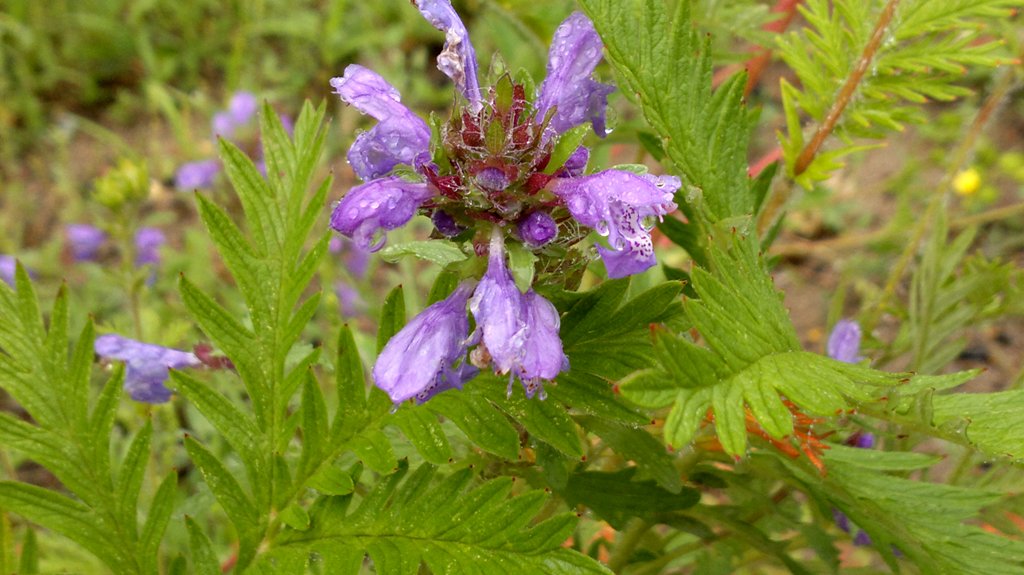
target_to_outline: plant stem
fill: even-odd
[[[777,244],[771,250],[774,255],[785,257],[799,257],[812,255],[827,254],[858,248],[868,244],[900,236],[907,231],[903,228],[888,227],[857,234],[852,234],[828,240],[818,241],[800,241]],[[979,213],[951,220],[949,225],[951,232],[973,226],[986,224],[1024,215],[1024,201],[1006,206],[995,208]]]
[[[854,68],[847,77],[825,117],[819,125],[811,139],[801,151],[794,164],[792,179],[788,181],[788,185],[780,186],[773,191],[758,221],[758,229],[761,233],[773,224],[777,213],[788,202],[793,190],[792,180],[804,173],[813,162],[821,147],[837,126],[845,109],[853,99],[860,83],[869,69],[883,41],[886,32],[894,16],[899,0],[888,0],[875,25],[871,36],[862,51]]]
[[[634,518],[628,524],[611,555],[608,565],[612,571],[618,573],[626,566],[634,550],[642,538],[653,525],[645,520]]]
[[[864,48],[854,69],[847,78],[837,95],[831,107],[810,141],[803,149],[797,158],[794,167],[794,176],[799,176],[810,166],[823,143],[836,127],[845,109],[852,100],[861,81],[868,70],[884,38],[887,29],[895,13],[899,0],[889,0],[879,16],[871,36]]]
[[[965,163],[977,140],[1000,104],[1015,86],[1013,70],[1007,70],[1001,76],[994,89],[978,112],[969,129],[954,152],[946,173],[939,185],[939,191],[933,195],[925,214],[920,220],[899,259],[893,268],[882,291],[873,303],[866,308],[870,311],[862,324],[866,332],[872,331],[889,301],[894,297],[896,289],[903,277],[938,210],[945,205],[949,184]]]

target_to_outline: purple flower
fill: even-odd
[[[478,70],[475,51],[470,41],[468,31],[451,4],[449,0],[412,0],[421,13],[433,27],[445,33],[446,39],[443,51],[437,58],[438,68],[453,81],[470,103],[472,110],[479,110],[481,103],[481,93],[478,81]]]
[[[582,176],[586,168],[589,161],[590,152],[588,148],[581,145],[569,157],[561,169],[561,177],[571,177],[573,178]]]
[[[619,278],[646,270],[656,264],[649,227],[644,222],[645,218],[662,217],[676,208],[672,195],[681,185],[680,179],[672,176],[639,175],[624,171],[607,170],[592,175],[575,178],[561,178],[554,180],[553,190],[565,203],[572,216],[580,223],[597,230],[599,234],[607,236],[610,249],[599,246],[598,250],[605,263],[610,278]]]
[[[425,183],[411,182],[393,176],[373,180],[354,188],[337,204],[330,218],[330,224],[332,228],[353,239],[358,247],[371,251],[377,251],[384,245],[386,238],[383,232],[400,227],[409,221],[415,214],[420,205],[434,194]],[[379,234],[379,239],[374,238]]]
[[[542,400],[544,396],[542,383],[555,377],[563,370],[568,368],[568,361],[563,352],[558,332],[560,323],[558,312],[551,303],[531,289],[525,295],[520,293],[506,265],[502,230],[495,228],[492,234],[487,272],[477,287],[470,304],[483,344],[490,358],[496,374],[509,374],[509,395],[511,395],[514,378],[518,377],[523,385],[527,396],[531,398],[539,391]]]
[[[357,246],[350,239],[338,236],[333,236],[329,242],[329,249],[330,253],[340,255],[349,273],[355,278],[360,279],[365,276],[369,262],[369,258],[370,252]]]
[[[135,242],[136,252],[135,265],[139,267],[149,264],[157,265],[161,262],[160,249],[166,241],[166,237],[161,230],[156,228],[147,227],[138,229],[135,235]]]
[[[454,237],[464,232],[466,228],[457,223],[451,215],[442,210],[436,210],[431,216],[432,222],[437,230],[443,235],[447,237]]]
[[[463,283],[447,298],[428,307],[391,338],[378,357],[373,369],[374,384],[387,393],[395,405],[413,397],[420,404],[442,391],[454,388],[461,389],[464,383],[476,375],[477,370],[465,362],[469,324],[465,308],[473,285],[469,283]]]
[[[859,354],[861,335],[861,328],[855,320],[839,320],[835,325],[827,343],[827,355],[833,359],[848,363],[858,363],[862,358]]]
[[[556,110],[549,127],[559,134],[590,120],[596,134],[601,137],[606,136],[605,115],[608,95],[616,89],[612,86],[594,81],[591,76],[602,57],[603,45],[591,21],[583,13],[575,12],[566,19],[556,31],[549,54],[546,77],[540,88],[537,106],[538,116],[543,118],[552,107]]]
[[[335,284],[335,293],[339,301],[339,305],[342,315],[349,318],[355,317],[361,313],[365,307],[365,303],[358,290],[357,290],[345,281],[337,281]]]
[[[866,449],[872,449],[876,444],[876,439],[873,433],[867,432],[857,432],[847,440],[847,444],[857,448]]]
[[[175,187],[182,190],[205,189],[213,186],[215,179],[221,168],[218,160],[206,160],[186,163],[179,167],[175,176]]]
[[[522,320],[522,295],[517,287],[506,265],[502,230],[495,228],[491,239],[487,270],[477,287],[470,302],[470,307],[482,336],[482,340],[492,360],[495,372],[499,374],[508,374],[519,364],[526,337],[525,326]]]
[[[377,126],[358,136],[349,151],[347,157],[357,175],[364,180],[371,180],[388,173],[398,164],[414,166],[430,159],[430,127],[401,103],[398,91],[375,72],[358,65],[351,65],[346,68],[344,77],[331,79],[330,83],[342,100],[378,120]]]
[[[105,358],[125,361],[127,365],[124,384],[124,388],[133,400],[148,403],[163,403],[170,399],[171,391],[163,385],[169,375],[169,370],[202,365],[199,358],[191,353],[141,342],[110,333],[95,339],[94,349],[97,354]]]
[[[258,108],[258,99],[254,94],[240,90],[234,94],[227,109],[214,115],[212,122],[212,128],[214,135],[229,139],[233,136],[235,131],[249,123],[256,115]]]
[[[17,264],[16,260],[13,256],[0,254],[0,280],[2,280],[13,287],[15,283],[16,271]]]
[[[87,224],[70,224],[65,227],[66,239],[74,259],[78,261],[92,261],[96,258],[100,249],[107,238],[107,234],[102,230],[94,226]]]
[[[557,225],[553,218],[547,213],[542,211],[535,211],[526,216],[518,225],[518,232],[520,237],[524,243],[531,247],[540,247],[552,241],[557,236],[558,230]]]
[[[557,310],[552,303],[530,289],[523,297],[523,319],[525,326],[525,340],[523,346],[522,358],[517,370],[517,374],[522,382],[527,397],[531,398],[539,391],[540,399],[546,398],[541,383],[553,379],[561,372],[569,368],[568,358],[563,352],[562,343],[559,336],[560,318]]]

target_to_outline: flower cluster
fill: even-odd
[[[462,99],[433,142],[430,127],[403,104],[398,91],[376,72],[354,64],[330,83],[342,100],[378,121],[372,129],[358,135],[346,157],[362,183],[351,189],[332,211],[330,226],[370,252],[382,248],[388,232],[404,225],[418,213],[432,218],[436,237],[473,243],[474,253],[488,258],[483,278],[468,277],[450,297],[427,308],[388,343],[374,367],[374,380],[396,403],[412,398],[422,402],[444,389],[459,388],[483,367],[509,377],[509,390],[517,377],[528,395],[544,397],[542,385],[569,367],[559,337],[559,314],[553,305],[531,287],[524,292],[516,286],[506,260],[508,241],[544,260],[572,261],[567,251],[586,237],[588,227],[607,239],[597,250],[611,278],[626,277],[656,264],[650,233],[652,222],[675,209],[674,193],[680,186],[679,178],[610,170],[585,175],[590,151],[582,145],[569,153],[555,154],[559,138],[569,130],[589,123],[598,136],[604,137],[607,96],[615,89],[591,77],[602,56],[603,45],[592,23],[581,13],[571,14],[556,30],[547,65],[547,75],[535,94],[527,94],[526,83],[503,73],[489,90],[480,88],[475,51],[463,23],[448,0],[413,0],[430,25],[445,33],[445,46],[437,60],[439,69],[454,81]],[[469,334],[466,305],[475,319],[476,329]]]

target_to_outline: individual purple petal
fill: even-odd
[[[656,263],[650,236],[650,230],[644,222],[645,218],[662,217],[676,208],[672,195],[682,185],[678,177],[642,175],[616,170],[607,170],[592,175],[576,178],[556,178],[552,184],[554,193],[564,201],[570,213],[579,223],[595,229],[599,234],[607,236],[610,248],[598,247],[606,266],[610,278],[624,277],[647,269]]]
[[[574,12],[557,29],[550,49],[546,77],[540,88],[537,103],[538,118],[543,118],[551,108],[557,108],[549,126],[556,134],[560,134],[575,126],[591,121],[596,134],[601,137],[606,136],[605,115],[608,95],[616,89],[612,86],[594,81],[591,76],[602,57],[603,44],[591,21],[582,13]]]
[[[135,235],[135,242],[136,252],[135,265],[140,266],[151,264],[159,264],[161,260],[160,249],[167,240],[164,234],[160,229],[149,227],[138,229]]]
[[[17,265],[16,260],[13,256],[0,254],[0,279],[13,287],[15,283],[16,269]]]
[[[503,230],[495,227],[490,244],[487,270],[477,287],[470,302],[470,309],[476,319],[477,327],[482,335],[483,343],[492,360],[495,372],[499,374],[508,374],[520,363],[524,343],[527,335],[522,315],[522,295],[516,285],[506,265],[503,235]]]
[[[387,393],[393,402],[397,404],[412,398],[422,403],[445,389],[459,388],[475,374],[475,370],[465,364],[466,346],[469,324],[466,312],[466,305],[473,286],[464,282],[449,297],[428,307],[391,338],[378,357],[373,369],[374,384]]]
[[[520,364],[516,371],[524,387],[526,396],[531,399],[538,391],[541,399],[546,398],[541,383],[554,379],[561,371],[568,369],[568,359],[563,352],[562,343],[559,336],[560,318],[554,305],[531,289],[522,297],[523,317],[526,333],[522,351]]]
[[[184,164],[178,168],[175,177],[175,187],[182,190],[204,189],[210,187],[214,184],[215,179],[221,168],[218,160],[212,159],[201,161],[191,162]]]
[[[454,81],[457,87],[467,99],[474,111],[480,109],[481,95],[475,51],[470,41],[468,31],[451,4],[449,0],[412,0],[421,13],[433,27],[445,33],[446,39],[443,51],[437,57],[438,69]]]
[[[505,190],[509,186],[511,182],[507,174],[499,168],[495,167],[488,167],[479,171],[474,178],[478,186],[485,191],[490,192],[500,192]]]
[[[533,248],[538,248],[552,241],[557,236],[558,230],[557,224],[548,212],[536,211],[529,214],[518,223],[518,232],[520,237],[524,243]]]
[[[861,328],[855,320],[839,320],[835,325],[827,343],[827,355],[833,359],[848,363],[858,363],[862,358],[859,354],[861,335]]]
[[[107,238],[107,234],[102,230],[94,226],[87,224],[68,224],[65,229],[66,240],[73,257],[77,261],[90,261],[95,260],[100,249]]]
[[[169,370],[202,365],[200,359],[191,353],[156,345],[148,344],[113,334],[108,334],[95,339],[94,352],[105,358],[125,361],[127,365],[124,387],[134,401],[149,403],[163,403],[170,399],[171,391],[163,385],[169,375]]]
[[[590,153],[589,148],[581,145],[574,151],[566,161],[557,175],[561,177],[579,177],[583,175],[589,161]]]
[[[330,83],[342,100],[378,120],[378,125],[366,132],[359,134],[349,151],[347,157],[356,174],[365,181],[384,175],[401,163],[415,167],[430,160],[430,127],[401,103],[398,91],[380,76],[367,68],[357,65],[348,65],[343,77],[331,79]]]
[[[415,214],[420,205],[433,195],[427,183],[409,182],[397,177],[386,177],[371,181],[351,189],[334,209],[330,219],[330,224],[333,229],[353,239],[357,246],[365,250],[376,251],[382,248],[387,238],[382,234],[379,239],[374,239],[378,233],[398,228],[408,222]]]
[[[853,541],[854,545],[861,546],[867,546],[872,545],[872,541],[869,535],[865,531],[861,530],[856,535]]]

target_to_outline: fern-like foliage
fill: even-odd
[[[472,469],[464,469],[441,479],[433,466],[423,465],[410,475],[404,462],[398,470],[379,483],[365,497],[343,496],[321,497],[310,512],[310,527],[302,532],[293,532],[281,538],[277,550],[261,558],[253,571],[286,575],[304,573],[306,565],[311,562],[320,566],[321,572],[343,575],[359,573],[367,554],[372,559],[376,574],[415,574],[423,563],[435,574],[485,573],[610,573],[594,560],[563,547],[562,543],[571,535],[577,520],[572,513],[562,513],[531,525],[547,498],[543,492],[531,491],[508,497],[514,486],[514,479],[505,477],[474,485]]]
[[[993,52],[1000,44],[984,34],[985,22],[1007,17],[1009,7],[1019,4],[1012,0],[808,0],[799,8],[808,25],[778,39],[780,56],[798,76],[799,88],[782,79],[782,92],[787,121],[787,133],[781,138],[788,173],[804,186],[824,178],[841,165],[838,158],[856,149],[854,138],[878,138],[888,131],[901,130],[905,123],[920,121],[923,117],[919,104],[932,100],[947,101],[971,93],[958,84],[968,67],[997,65],[1000,59]],[[828,151],[822,150],[811,157],[803,152],[813,138],[804,132],[803,117],[813,121],[813,131],[824,126],[844,142]]]
[[[710,213],[715,220],[754,213],[759,199],[754,187],[746,175],[746,154],[750,124],[749,112],[742,105],[744,79],[742,74],[732,78],[716,90],[711,90],[712,66],[709,40],[699,38],[691,21],[689,1],[678,2],[674,15],[667,14],[664,3],[647,0],[582,0],[581,5],[593,21],[606,47],[608,58],[618,73],[622,90],[637,101],[650,125],[658,134],[666,156],[690,185],[700,188]]]
[[[858,527],[869,534],[873,546],[893,568],[897,569],[897,556],[906,556],[921,572],[957,575],[982,573],[1005,574],[1019,573],[1024,566],[1024,543],[990,533],[966,522],[977,517],[980,509],[997,502],[1001,495],[992,492],[910,480],[893,473],[904,473],[933,465],[937,458],[917,453],[885,452],[836,446],[824,454],[830,474],[823,478],[787,461],[793,475],[819,503],[822,513],[831,518],[831,508],[840,509]]]
[[[679,447],[690,442],[710,408],[722,446],[732,455],[744,454],[747,443],[747,408],[760,426],[777,439],[793,433],[793,415],[780,396],[809,413],[827,417],[882,395],[884,390],[908,379],[910,374],[888,373],[846,363],[801,350],[794,328],[751,237],[735,233],[710,249],[709,269],[694,269],[693,286],[699,299],[686,300],[685,312],[707,347],[700,346],[683,334],[656,333],[657,366],[633,373],[620,384],[624,397],[649,408],[672,407],[665,424],[666,442]],[[924,379],[962,382],[964,377],[955,375]]]
[[[123,382],[123,371],[119,370],[107,381],[98,397],[91,398],[90,383],[93,359],[93,325],[87,322],[69,354],[69,311],[66,291],[62,288],[58,294],[47,327],[42,318],[36,294],[24,269],[18,266],[15,290],[0,281],[0,386],[14,398],[32,418],[32,424],[9,413],[0,413],[0,444],[44,466],[66,487],[70,495],[19,481],[0,481],[0,507],[70,538],[101,560],[112,572],[130,574],[158,574],[158,548],[174,507],[177,477],[172,473],[161,483],[149,507],[145,521],[139,521],[139,496],[148,462],[152,428],[148,421],[135,435],[120,461],[111,461],[111,440]],[[22,564],[32,564],[23,557]]]

